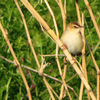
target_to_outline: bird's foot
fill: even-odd
[[[66,49],[66,45],[64,43],[61,47],[62,50],[65,50]]]
[[[74,58],[73,57],[71,61],[73,61],[72,65],[74,65],[76,63],[76,59]]]

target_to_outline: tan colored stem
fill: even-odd
[[[32,52],[36,61],[38,68],[41,69],[39,68],[43,66],[40,66],[37,56],[33,47],[29,33],[25,19],[23,14],[17,2],[17,0],[15,0],[15,2],[20,13],[22,17],[26,31],[28,40],[31,48],[32,50]],[[48,83],[43,75],[43,79],[48,90],[50,95],[51,96],[53,100],[55,100],[53,95],[48,85]]]
[[[84,44],[82,52],[82,66],[84,70],[85,77],[88,83],[87,72],[86,66],[85,55],[85,46],[86,42],[85,41],[84,28],[82,30],[83,42]],[[82,26],[84,26],[84,14],[82,12]],[[88,91],[87,92],[88,100],[90,100],[90,97]]]
[[[65,80],[67,68],[67,61],[65,56],[64,61],[64,70],[63,77]],[[64,85],[65,84],[62,84],[61,89],[60,96],[60,100],[64,99],[63,98]]]
[[[48,0],[44,0],[53,18],[53,20],[55,27],[57,36],[59,39],[59,34],[56,22],[55,17],[51,8],[48,2],[46,1]],[[58,56],[58,44],[56,44],[56,59],[59,70],[61,76],[62,78],[62,73],[59,61]],[[71,99],[71,97],[66,86],[66,83],[65,86],[65,87],[67,90],[69,98]],[[64,80],[62,81],[65,83]],[[61,2],[60,1],[60,3],[61,3]],[[62,9],[62,6],[61,7]],[[61,9],[61,11],[62,11],[62,10]]]
[[[97,71],[97,97],[98,99],[96,100],[99,100],[99,98],[100,86],[99,87],[100,83],[100,79],[99,81],[100,77],[100,70],[98,66],[92,53],[88,44],[86,40],[85,39],[86,43],[86,44],[90,53],[92,59],[94,64]]]
[[[84,30],[84,28],[81,29],[82,36],[82,40],[84,45],[82,51],[82,68],[84,71],[85,76],[88,83],[87,76],[86,66],[85,57],[85,43],[86,45],[85,41]],[[80,13],[79,9],[78,0],[75,0],[76,7],[77,13],[78,21],[80,25],[84,26],[84,17],[82,13],[82,23],[81,20]],[[79,100],[83,99],[82,98],[83,91],[84,85],[82,81],[81,84],[79,97]],[[90,97],[88,92],[87,90],[88,100],[90,100]]]
[[[64,9],[62,2],[62,0],[59,0],[59,6],[61,10],[63,22],[63,31],[65,31],[66,27],[66,17]]]
[[[77,14],[79,24],[81,25],[81,20],[80,13],[79,9],[78,0],[75,0],[75,2]]]
[[[3,34],[8,46],[9,46],[9,48],[15,61],[15,62],[18,67],[18,69],[21,75],[26,88],[29,98],[29,100],[32,100],[30,89],[27,82],[23,72],[21,68],[20,64],[14,52],[12,47],[11,46],[9,39],[7,37],[3,27],[1,23],[0,24],[0,28]]]
[[[93,13],[89,4],[88,0],[84,0],[85,3],[90,14],[92,20],[95,28],[97,32],[99,38],[100,40],[100,31],[95,20]]]

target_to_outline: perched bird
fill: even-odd
[[[64,45],[65,47],[66,45],[66,47],[70,53],[74,56],[77,56],[75,55],[80,56],[82,53],[83,43],[82,39],[82,35],[80,30],[82,30],[80,29],[84,27],[80,25],[76,22],[72,22],[68,24],[65,31],[64,32],[61,37],[61,40]]]

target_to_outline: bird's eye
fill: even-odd
[[[78,26],[74,26],[74,28],[78,28]]]

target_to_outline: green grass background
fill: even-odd
[[[0,21],[2,24],[4,28],[8,30],[8,37],[19,61],[20,63],[28,66],[34,69],[38,70],[35,60],[27,40],[26,32],[23,23],[21,16],[13,0],[0,0]],[[0,100],[28,100],[26,96],[27,92],[19,72],[15,67],[14,65],[9,63],[5,61],[0,58]],[[51,54],[55,54],[56,50],[56,45],[41,29],[40,25],[36,19],[32,17],[32,16],[29,12],[19,0],[19,4],[24,14],[30,34],[32,41],[34,47],[40,63],[42,62],[41,58],[39,55]],[[85,5],[83,0],[79,0],[80,12],[84,12],[85,22],[85,36],[89,45],[90,46],[92,51],[94,50],[99,40],[98,36],[95,29],[88,11],[86,6]],[[34,81],[35,89],[31,91],[33,100],[48,100],[50,96],[44,83],[42,79],[39,75],[34,72],[30,72]],[[41,5],[40,0],[29,0],[29,1],[32,5],[42,17],[48,24],[52,30],[53,29],[55,32],[53,21],[51,16],[44,2]],[[88,79],[90,86],[91,86],[94,93],[96,96],[96,76],[97,74],[93,63],[90,57],[89,51],[88,51],[86,47],[86,59],[87,67]],[[46,62],[52,63],[46,68],[45,68],[44,72],[48,74],[61,80],[57,66],[56,62],[55,57],[47,57],[45,58]],[[53,11],[56,18],[57,24],[59,31],[60,37],[63,32],[63,29],[61,12],[55,0],[48,0],[49,3]],[[78,21],[77,16],[77,14],[74,0],[67,0],[67,5],[66,3],[67,11],[67,15],[66,24],[67,24],[72,21]],[[1,31],[0,32],[0,55],[1,55],[10,60],[14,61],[14,60],[9,49]],[[90,5],[94,15],[94,17],[100,29],[100,0],[89,0]],[[79,95],[79,90],[81,81],[80,80],[78,76],[77,74],[76,76],[66,83],[70,86],[75,90],[78,95]],[[61,84],[52,80],[48,78],[46,78],[47,80],[56,92],[59,95],[60,91]],[[67,71],[66,80],[70,79],[70,77],[71,77],[76,74],[76,73],[70,64],[69,65]],[[97,63],[99,67],[100,65],[100,47],[99,45],[94,53],[93,53]],[[29,85],[30,87],[32,83],[24,68],[22,68]],[[64,65],[63,61],[63,57],[59,57],[60,62],[62,70],[63,72],[63,65]],[[84,87],[83,96],[83,100],[87,100],[86,90]],[[73,100],[78,100],[73,93],[73,92],[70,91]],[[81,64],[82,58],[83,57],[79,57],[78,60]],[[69,100],[68,96],[67,96],[62,100]],[[62,52],[59,48],[59,54],[62,54]],[[51,68],[52,72],[50,74],[49,71]]]

